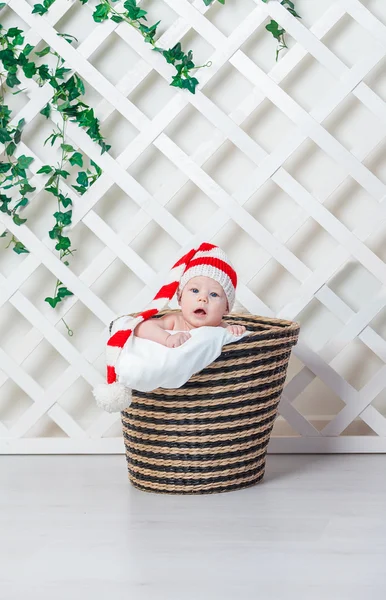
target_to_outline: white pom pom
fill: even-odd
[[[131,389],[118,382],[115,382],[111,384],[100,384],[95,387],[92,392],[96,400],[97,405],[104,410],[111,413],[121,411],[129,407],[131,403]]]

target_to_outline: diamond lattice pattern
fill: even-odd
[[[297,3],[303,20],[293,18],[278,1],[244,0],[206,7],[201,0],[163,0],[141,3],[154,21],[161,19],[159,45],[169,47],[180,41],[185,49],[193,48],[196,64],[213,63],[197,72],[200,83],[195,95],[169,87],[173,70],[128,24],[108,21],[99,26],[91,19],[94,6],[58,0],[44,18],[31,14],[32,1],[11,0],[1,14],[4,27],[19,25],[26,33],[25,41],[40,48],[49,43],[86,82],[86,101],[93,106],[111,150],[104,155],[75,124],[68,124],[68,140],[103,169],[102,176],[81,198],[67,183],[63,185],[75,204],[70,235],[77,250],[68,269],[59,260],[47,233],[55,208],[44,190],[45,178],[35,172],[52,157],[42,142],[53,125],[38,114],[53,94],[49,85],[40,88],[31,80],[22,78],[20,95],[6,97],[14,112],[14,122],[23,117],[27,124],[18,152],[34,157],[32,184],[37,187],[26,210],[28,226],[18,227],[1,212],[0,234],[8,230],[30,250],[22,256],[5,250],[6,238],[1,239],[0,270],[0,452],[123,452],[118,414],[101,413],[92,400],[91,388],[104,379],[104,349],[108,325],[115,315],[140,310],[151,300],[176,256],[205,239],[223,246],[241,276],[236,310],[300,321],[301,333],[298,345],[294,347],[270,449],[280,452],[386,451],[386,272],[385,261],[386,175],[385,144],[386,118],[386,7],[383,3],[342,0]],[[273,18],[287,30],[287,49],[275,63],[275,43],[264,27]],[[58,278],[75,294],[53,310],[43,300],[51,294]],[[78,42],[70,45],[56,32],[75,35]],[[75,333],[69,338],[63,319]]]

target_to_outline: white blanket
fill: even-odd
[[[117,380],[129,388],[144,392],[151,391],[159,387],[171,389],[180,387],[186,383],[192,375],[202,370],[216,359],[221,353],[223,345],[237,341],[251,332],[247,331],[241,335],[234,335],[222,327],[212,327],[204,326],[190,331],[191,338],[177,348],[169,348],[156,342],[135,336],[131,336],[123,348],[116,365]]]

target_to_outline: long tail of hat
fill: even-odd
[[[131,392],[121,384],[117,382],[115,366],[124,345],[130,340],[134,331],[138,324],[157,314],[158,312],[166,307],[173,297],[178,288],[181,277],[193,257],[198,253],[204,253],[209,251],[217,246],[207,243],[202,243],[198,249],[192,249],[175,263],[170,271],[166,282],[158,292],[145,311],[128,321],[125,314],[125,326],[129,323],[130,327],[125,329],[119,329],[108,339],[106,351],[107,377],[107,384],[99,384],[92,391],[98,405],[109,412],[113,412],[122,410],[130,404],[131,396]]]

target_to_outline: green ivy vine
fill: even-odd
[[[100,132],[99,122],[91,108],[78,98],[86,93],[83,82],[76,72],[67,77],[71,70],[64,66],[64,60],[48,46],[34,54],[40,58],[49,54],[56,58],[56,67],[50,68],[46,63],[38,66],[29,57],[34,47],[28,44],[21,48],[24,43],[23,30],[13,26],[6,31],[0,23],[0,141],[5,147],[5,160],[0,161],[0,211],[12,217],[13,222],[19,226],[28,220],[22,216],[23,209],[29,204],[29,195],[37,189],[29,182],[30,174],[29,168],[34,159],[25,155],[15,156],[25,123],[23,118],[16,125],[12,124],[12,112],[4,101],[6,87],[12,89],[21,84],[17,76],[18,69],[22,70],[26,78],[33,78],[41,86],[48,82],[54,90],[53,97],[40,112],[49,120],[53,110],[60,115],[61,121],[43,143],[59,144],[61,153],[58,163],[43,165],[36,173],[48,175],[44,189],[57,200],[57,209],[53,214],[55,221],[48,235],[56,242],[55,247],[65,265],[69,265],[67,258],[75,252],[70,239],[65,231],[72,223],[72,201],[68,194],[63,193],[62,184],[70,175],[67,165],[79,168],[76,181],[72,186],[78,194],[83,195],[102,173],[99,166],[90,159],[90,167],[84,168],[84,156],[66,141],[66,123],[70,121],[85,129],[88,136],[100,146],[102,154],[110,149]],[[158,47],[155,38],[160,20],[153,24],[147,22],[147,12],[137,5],[136,0],[126,0],[123,5],[125,11],[118,11],[113,5],[118,0],[101,0],[91,16],[97,24],[109,19],[117,23],[126,22],[141,34],[145,42],[151,44],[153,50],[161,54],[168,64],[175,66],[176,74],[172,76],[171,86],[185,89],[194,94],[199,82],[192,72],[211,65],[211,61],[199,66],[194,65],[192,51],[185,52],[179,42],[169,49]],[[281,51],[287,47],[285,39],[286,30],[272,19],[265,27],[277,41],[276,62]],[[53,309],[67,296],[74,295],[61,281],[57,280],[53,296],[44,299]],[[56,0],[43,0],[43,4],[35,4],[31,13],[45,15]],[[12,234],[8,247],[12,246],[16,254],[29,253],[28,249]],[[291,0],[281,0],[281,4],[296,18],[301,18]],[[70,44],[77,38],[69,34],[59,33]],[[207,7],[216,0],[202,0]],[[73,333],[64,321],[69,335]],[[11,93],[15,95],[23,91],[19,89]],[[0,3],[0,10],[5,7],[6,3]],[[225,5],[225,0],[217,0],[220,4]],[[12,197],[7,193],[13,188]],[[1,237],[9,235],[6,230]],[[80,0],[83,5],[89,0]],[[261,0],[266,3],[270,0]]]
[[[278,43],[276,51],[276,62],[278,60],[279,53],[284,49],[289,47],[286,44],[285,37],[286,31],[275,20],[271,20],[266,26],[266,30],[270,32],[277,41]],[[294,3],[290,0],[281,0],[280,4],[284,6],[293,16],[300,19],[302,17],[296,12]],[[268,3],[270,0],[262,0],[264,3]]]
[[[274,20],[272,20],[266,25],[265,29],[271,33],[278,43],[276,51],[276,63],[278,60],[279,54],[283,49],[288,48],[285,41],[285,35],[286,31]],[[301,18],[299,14],[296,12],[294,3],[290,0],[281,0],[280,4],[284,6],[291,14],[297,18]],[[204,4],[207,6],[211,5],[215,0],[203,0]],[[224,5],[226,0],[217,0],[220,4]],[[262,2],[267,3],[270,1],[268,0],[262,0]]]
[[[156,45],[155,37],[160,20],[150,26],[147,21],[147,11],[138,6],[136,0],[126,0],[123,5],[125,10],[120,12],[113,5],[118,0],[103,0],[96,6],[92,15],[94,21],[100,23],[109,19],[117,23],[125,22],[136,29],[142,36],[145,42],[153,45],[153,50],[159,52],[169,64],[174,66],[176,74],[172,76],[171,86],[187,90],[194,94],[199,81],[192,73],[198,69],[211,66],[211,60],[204,65],[196,66],[193,61],[193,53],[190,49],[186,54],[179,42],[169,49],[164,49]],[[285,31],[275,20],[271,20],[265,27],[278,42],[276,53],[276,61],[278,61],[279,53],[287,47],[285,39]],[[43,0],[43,4],[39,3],[34,5],[32,12],[41,15],[45,15],[56,0]],[[281,0],[281,4],[295,17],[302,18],[296,12],[294,3],[290,0]],[[207,7],[216,0],[202,0]],[[220,4],[225,5],[225,0],[217,0]],[[79,0],[82,4],[86,4],[89,0]],[[268,4],[269,0],[262,0],[263,2]]]
[[[100,23],[109,19],[117,23],[125,22],[136,29],[142,36],[145,42],[153,46],[153,50],[159,52],[165,59],[167,63],[172,65],[176,69],[176,74],[172,76],[172,81],[170,85],[178,88],[185,89],[194,94],[199,81],[192,73],[201,68],[208,67],[212,64],[210,60],[204,65],[196,66],[193,61],[193,53],[190,49],[186,54],[183,49],[180,42],[168,49],[164,49],[156,45],[155,37],[160,20],[150,26],[147,21],[147,12],[137,5],[136,0],[126,0],[123,5],[125,11],[119,11],[112,5],[118,0],[101,0],[100,4],[97,5],[92,15],[94,21]],[[32,12],[41,15],[46,13],[55,0],[44,0],[43,4],[35,4],[33,8]],[[79,0],[84,6],[89,0]]]
[[[77,251],[71,245],[71,240],[65,230],[72,225],[72,199],[62,190],[62,184],[71,174],[68,168],[76,168],[77,172],[76,184],[71,185],[82,196],[103,172],[95,162],[90,159],[90,167],[84,168],[84,155],[66,141],[66,125],[68,121],[74,122],[85,131],[90,138],[100,146],[102,154],[110,149],[100,132],[99,121],[95,116],[93,109],[79,99],[85,92],[83,81],[76,73],[68,76],[71,70],[64,66],[64,59],[48,46],[33,53],[39,57],[50,55],[56,58],[56,65],[51,69],[46,63],[38,66],[30,57],[34,47],[27,43],[23,48],[24,40],[23,31],[17,27],[12,27],[7,30],[0,24],[0,140],[5,146],[5,160],[0,161],[0,211],[10,216],[15,224],[20,226],[28,220],[22,217],[22,211],[29,202],[29,195],[37,189],[30,183],[31,173],[28,169],[33,161],[33,157],[23,155],[15,156],[25,122],[23,118],[15,125],[11,124],[12,112],[5,102],[5,95],[7,88],[11,90],[22,83],[17,76],[20,68],[26,78],[34,79],[39,86],[49,83],[54,91],[52,98],[40,112],[44,116],[48,119],[54,110],[59,116],[61,121],[43,143],[59,144],[60,156],[58,163],[43,165],[36,173],[48,175],[44,189],[56,199],[58,209],[53,213],[54,223],[49,233],[50,238],[56,242],[55,248],[59,253],[60,260],[69,267],[68,257]],[[57,279],[53,296],[44,299],[54,309],[65,297],[74,295],[61,281]],[[13,234],[6,248],[13,246],[13,250],[18,254],[30,252]],[[75,38],[69,34],[59,34],[71,43]],[[69,335],[74,334],[62,318]],[[20,89],[10,93],[15,95],[23,91]],[[0,237],[7,237],[8,233],[6,230]],[[5,3],[0,3],[0,10],[4,7]]]

